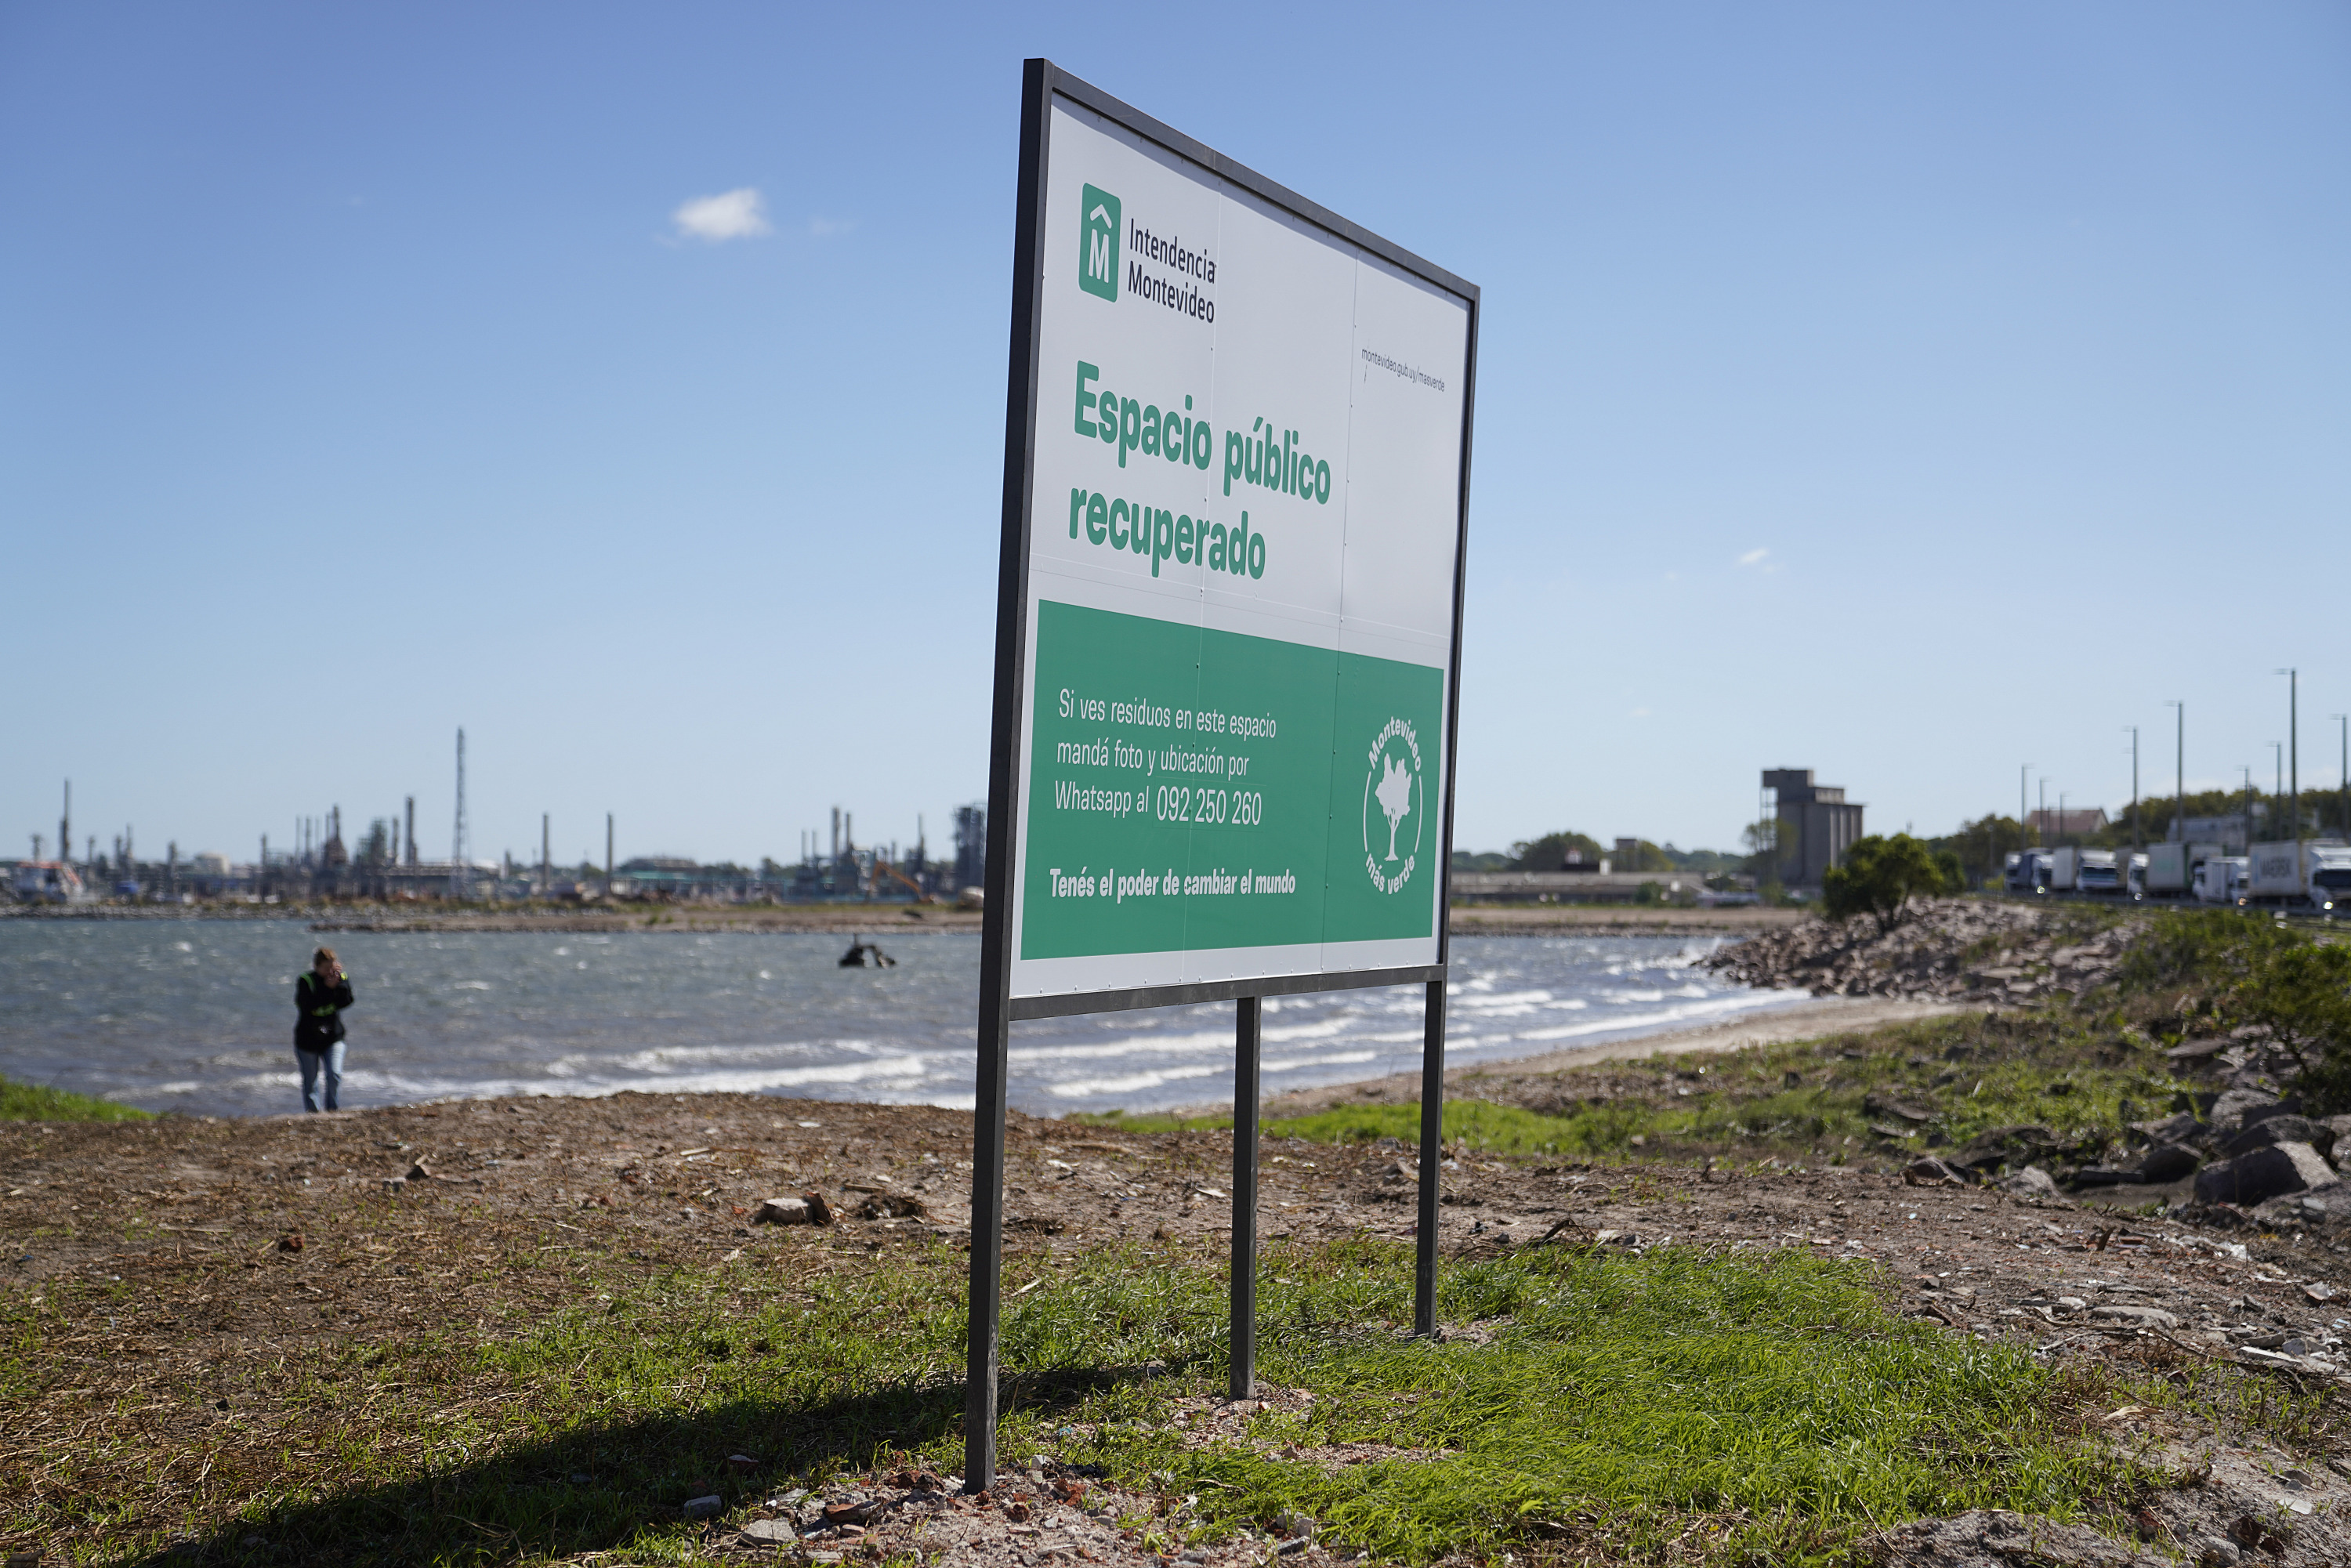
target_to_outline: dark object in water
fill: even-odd
[[[861,936],[853,939],[852,944],[838,961],[839,967],[894,967],[896,961],[882,951],[877,945],[867,941]]]

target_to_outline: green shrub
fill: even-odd
[[[1842,864],[1829,868],[1823,877],[1823,909],[1829,919],[1841,921],[1865,913],[1875,917],[1881,933],[1889,933],[1903,922],[1910,898],[1957,890],[1956,857],[1945,855],[1950,868],[1938,863],[1923,842],[1904,832],[1886,837],[1868,836],[1855,842],[1846,852]]]

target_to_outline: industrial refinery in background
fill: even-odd
[[[459,731],[454,839],[447,854],[427,855],[416,841],[414,796],[405,797],[400,809],[347,832],[341,807],[295,821],[290,837],[276,842],[263,833],[248,861],[209,848],[185,853],[175,841],[143,854],[129,824],[101,844],[95,833],[84,833],[76,854],[71,783],[65,784],[57,835],[31,834],[28,859],[0,862],[5,887],[18,901],[46,904],[301,904],[323,901],[483,903],[490,902],[971,903],[985,884],[986,807],[973,803],[952,810],[950,852],[934,855],[919,816],[914,844],[857,841],[852,813],[835,806],[828,831],[804,831],[790,862],[763,857],[753,866],[653,854],[616,860],[616,822],[607,814],[603,862],[559,863],[552,855],[552,819],[543,815],[537,856],[483,858],[468,853],[463,731]]]

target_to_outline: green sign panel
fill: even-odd
[[[1427,879],[1437,874],[1443,672],[1433,667],[1045,601],[1037,607],[1022,959],[1202,949],[1247,948],[1432,936],[1434,916]]]

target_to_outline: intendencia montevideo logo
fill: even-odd
[[[1081,248],[1079,279],[1082,289],[1112,302],[1117,299],[1121,256],[1122,208],[1121,199],[1091,184],[1082,185],[1080,234]]]
[[[1401,892],[1414,874],[1426,817],[1426,796],[1416,732],[1410,722],[1397,716],[1386,722],[1369,749],[1363,817],[1363,837],[1367,872],[1374,885],[1387,895]],[[1374,823],[1374,807],[1381,821]],[[1402,831],[1409,821],[1409,835]]]

